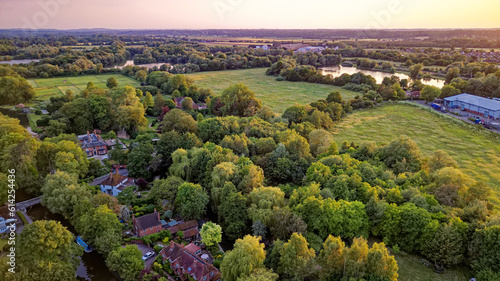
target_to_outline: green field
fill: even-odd
[[[106,80],[111,77],[115,77],[118,81],[120,87],[124,86],[128,84],[132,86],[140,86],[139,82],[133,79],[120,74],[107,74],[103,75],[85,75],[79,76],[61,77],[37,79],[31,79],[27,81],[34,87],[36,94],[35,102],[41,102],[49,100],[52,97],[62,96],[68,89],[72,90],[75,95],[80,93],[87,85],[88,82],[93,82],[95,86],[102,88],[106,88]]]
[[[473,178],[487,183],[495,192],[494,201],[496,208],[500,207],[500,166],[500,141],[490,136],[476,133],[467,128],[439,117],[435,114],[416,107],[400,104],[386,105],[372,109],[356,111],[342,120],[334,130],[334,137],[339,144],[345,140],[359,144],[368,141],[374,141],[378,144],[386,144],[402,135],[407,135],[418,144],[423,154],[427,156],[431,155],[433,151],[440,149],[444,150],[458,162],[460,169]]]
[[[302,104],[307,104],[320,99],[325,99],[330,92],[335,91],[339,91],[342,95],[344,99],[350,99],[359,94],[355,92],[345,90],[339,87],[327,85],[299,82],[276,81],[275,77],[265,75],[266,68],[256,68],[258,69],[221,71],[213,72],[204,72],[187,75],[194,79],[196,85],[201,88],[210,88],[214,91],[216,95],[220,95],[225,88],[238,83],[243,83],[256,93],[256,97],[262,100],[264,105],[270,106],[276,113],[283,113],[285,109],[297,103]]]

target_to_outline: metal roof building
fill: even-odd
[[[444,103],[446,107],[455,108],[459,108],[466,111],[482,116],[493,119],[500,119],[500,101],[490,99],[469,94],[465,93],[445,98],[444,99]]]

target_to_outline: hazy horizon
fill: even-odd
[[[368,0],[340,1],[324,1],[316,0],[306,2],[294,0],[276,0],[272,1],[256,0],[192,0],[183,2],[168,0],[150,0],[141,2],[128,0],[109,0],[105,1],[89,0],[2,0],[2,8],[0,12],[0,29],[19,28],[50,29],[92,29],[97,28],[114,29],[324,29],[446,29],[465,28],[469,29],[500,28],[500,21],[495,13],[500,9],[500,3],[492,0],[480,0],[473,3],[463,1],[459,3],[449,0],[436,1],[426,0],[413,1],[403,0],[372,1]]]

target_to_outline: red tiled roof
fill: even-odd
[[[204,280],[203,277],[207,276],[207,280],[219,280],[221,276],[220,272],[212,265],[208,263],[202,259],[191,253],[182,245],[177,244],[172,241],[169,246],[162,249],[160,253],[163,257],[171,262],[171,268],[175,270],[176,264],[179,264],[182,275],[186,274],[192,277],[196,280]]]
[[[128,179],[127,177],[119,175],[120,174],[112,174],[110,173],[108,177],[103,180],[103,181],[99,183],[99,185],[103,185],[116,186],[123,182],[124,180]]]
[[[201,251],[201,248],[193,243],[191,243],[184,247],[184,248],[191,253],[196,254],[200,249]]]

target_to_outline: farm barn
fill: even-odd
[[[465,93],[445,98],[444,99],[444,106],[451,108],[459,108],[477,115],[483,116],[487,118],[494,119],[500,119],[500,101],[490,99],[469,94]]]

